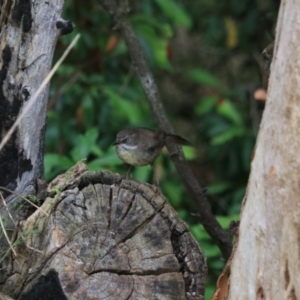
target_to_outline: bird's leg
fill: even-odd
[[[160,188],[159,181],[156,173],[155,168],[153,163],[151,163],[151,167],[152,167],[155,179],[156,183],[155,184],[159,190]]]
[[[126,180],[132,179],[131,178],[131,171],[133,166],[131,165],[130,165],[128,170],[126,174]]]

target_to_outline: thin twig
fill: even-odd
[[[174,130],[167,117],[159,91],[140,44],[133,30],[128,18],[129,4],[122,1],[123,5],[119,5],[119,1],[107,0],[98,0],[103,8],[112,15],[115,25],[114,29],[119,30],[124,39],[129,51],[137,75],[140,80],[152,111],[153,117],[161,130],[168,133],[174,133]],[[181,147],[173,144],[166,144],[173,162],[192,199],[200,217],[200,221],[203,225],[208,233],[219,247],[225,260],[229,258],[232,250],[232,243],[229,235],[220,225],[213,214],[209,203],[206,198],[204,189],[202,188],[194,175],[192,170],[185,158]]]
[[[50,80],[54,74],[66,57],[71,50],[75,45],[80,37],[80,34],[77,34],[70,45],[68,47],[65,51],[61,57],[54,66],[50,72],[43,81],[42,83],[36,92],[31,99],[30,99],[22,112],[4,137],[0,144],[0,151],[1,151],[10,138],[22,119],[29,111],[34,104],[38,97]]]

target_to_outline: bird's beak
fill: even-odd
[[[116,141],[111,145],[115,146],[113,145],[118,145],[119,143],[120,142]]]

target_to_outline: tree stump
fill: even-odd
[[[21,243],[16,249],[17,255],[10,264],[11,269],[2,270],[0,291],[16,299],[30,300],[41,299],[113,299],[203,299],[207,269],[205,259],[197,243],[188,231],[187,227],[178,217],[176,213],[158,189],[146,183],[130,180],[124,180],[120,175],[108,172],[87,172],[84,163],[79,163],[65,174],[58,177],[48,187],[48,196],[41,208],[31,215],[21,226],[28,245],[41,251],[35,251]]]

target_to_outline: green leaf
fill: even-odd
[[[238,214],[234,214],[236,215],[224,216],[217,216],[216,218],[217,220],[224,229],[229,229],[229,225],[232,220],[236,221],[240,219],[240,215]]]
[[[103,156],[104,153],[103,152],[98,145],[92,145],[90,151],[91,153],[99,157]]]
[[[212,138],[211,143],[213,145],[220,145],[225,143],[233,139],[233,138],[242,136],[244,133],[244,128],[236,127],[234,127]]]
[[[93,127],[86,131],[87,132],[83,135],[79,135],[78,138],[76,145],[72,150],[71,152],[71,156],[74,161],[78,161],[87,157],[91,152],[91,147],[95,146],[98,135],[98,129],[95,127]]]
[[[146,24],[150,26],[156,30],[159,34],[166,38],[172,38],[174,35],[173,29],[170,25],[163,22],[159,22],[159,21],[155,15],[151,15],[146,13],[138,13],[131,16],[131,20],[132,26],[136,29],[134,30],[139,30],[141,25],[142,24]]]
[[[196,151],[194,147],[190,146],[184,146],[182,147],[183,149],[184,155],[187,160],[192,160],[196,158]]]
[[[212,110],[216,105],[217,101],[219,97],[219,95],[210,95],[212,96],[208,96],[201,99],[200,100],[195,109],[195,113],[198,115],[201,115],[206,113]]]
[[[124,162],[120,160],[115,152],[115,151],[111,152],[108,152],[103,156],[99,158],[93,160],[89,163],[87,163],[88,169],[91,170],[98,170],[104,167],[111,166],[115,166],[124,164]]]
[[[45,175],[46,180],[50,180],[56,176],[60,173],[68,169],[74,165],[74,161],[67,157],[56,154],[51,153],[47,153],[44,157]]]
[[[174,208],[179,207],[182,201],[183,186],[181,185],[176,185],[172,184],[169,182],[164,182],[162,187],[166,194],[169,201]]]
[[[176,24],[182,25],[185,29],[190,29],[192,25],[192,20],[190,17],[180,5],[176,2],[172,0],[156,0],[156,2],[160,7],[164,14],[168,17]]]
[[[109,98],[111,106],[116,118],[123,118],[128,119],[131,124],[139,124],[143,118],[142,114],[141,116],[141,111],[138,105],[135,103],[120,95],[110,87],[103,87],[103,91]]]
[[[180,219],[185,221],[186,222],[188,220],[189,216],[189,212],[185,209],[180,209],[176,210],[176,211]]]
[[[215,245],[210,245],[210,247],[204,251],[205,257],[208,258],[214,258],[218,257],[219,259],[220,255],[220,251],[219,248]],[[201,242],[200,243],[201,245]]]
[[[172,66],[169,61],[167,57],[167,48],[169,41],[169,40],[164,37],[162,37],[158,35],[157,34],[153,28],[146,24],[142,24],[137,28],[137,32],[141,42],[149,57],[153,59],[154,58],[155,63],[161,68],[163,68],[167,70],[171,70]]]
[[[242,116],[241,115],[234,106],[229,99],[223,99],[223,101],[217,106],[217,110],[219,114],[223,116],[237,125],[241,125],[243,122]]]
[[[146,166],[142,167],[137,167],[133,168],[132,174],[132,178],[136,180],[143,181],[141,182],[146,182],[150,179],[149,183],[154,182],[154,176],[152,172],[152,168],[149,166]],[[151,175],[152,173],[152,177]],[[129,166],[128,167],[129,169]]]
[[[241,151],[242,157],[242,162],[244,170],[246,170],[248,173],[250,169],[251,160],[251,157],[253,152],[254,146],[255,141],[253,136],[251,135],[247,135],[243,140],[242,149],[242,153]]]
[[[208,283],[205,289],[205,296],[204,300],[211,300],[215,291],[216,287],[214,285],[210,284],[210,286]]]
[[[215,76],[208,72],[202,69],[194,69],[189,72],[189,76],[198,83],[209,86],[222,88],[222,84]]]
[[[211,239],[210,237],[201,224],[198,224],[190,226],[190,232],[192,233],[196,240],[201,241],[205,240],[209,240]]]
[[[69,158],[65,156],[62,156],[57,154],[47,153],[44,157],[44,161],[45,167],[46,169],[50,169],[55,166],[60,166],[64,168],[69,168],[73,166],[74,162],[74,161]]]
[[[94,104],[90,94],[85,94],[84,98],[83,99],[83,119],[85,127],[86,128],[90,128],[94,124],[95,120],[96,113],[94,108]]]
[[[208,193],[211,194],[218,194],[223,192],[227,190],[231,187],[231,184],[228,182],[217,182],[217,183],[209,185],[208,188]]]
[[[212,138],[219,134],[221,134],[228,130],[230,130],[233,126],[226,120],[217,114],[211,114],[208,116],[209,120],[207,130],[207,132],[208,136]]]
[[[214,259],[214,261],[213,259],[210,263],[210,267],[211,269],[222,270],[223,267],[224,269],[224,263],[223,261]],[[220,257],[220,253],[219,256],[217,257]]]

